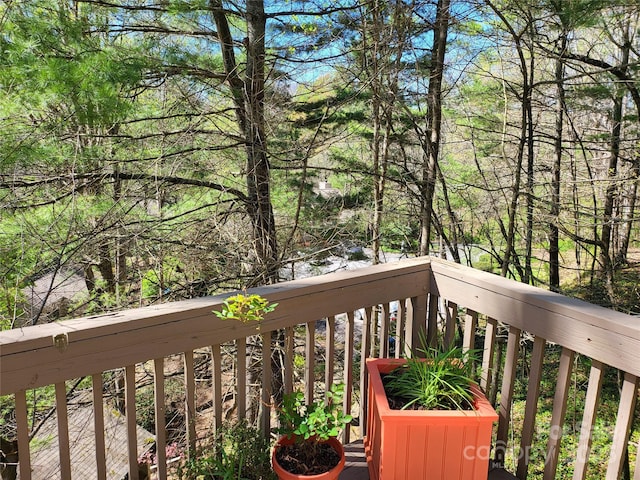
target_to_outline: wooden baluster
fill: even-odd
[[[359,414],[360,422],[360,433],[363,438],[366,434],[367,402],[365,401],[366,393],[368,390],[368,378],[366,368],[366,359],[370,357],[371,353],[371,338],[369,334],[369,324],[372,313],[372,308],[366,308],[363,315],[360,368],[360,410]]]
[[[544,338],[537,336],[534,340],[533,350],[531,360],[524,419],[518,461],[517,471],[516,476],[521,480],[527,479],[529,459],[532,444],[535,431],[535,419],[537,412],[538,399],[540,390],[540,382],[543,370],[544,356],[546,341]]]
[[[130,365],[125,367],[125,410],[127,429],[128,452],[129,468],[129,480],[139,480],[138,458],[137,451],[137,435],[136,412],[135,387],[135,365]]]
[[[621,473],[627,447],[631,425],[634,416],[635,406],[638,394],[637,390],[638,382],[638,378],[631,374],[625,372],[624,376],[617,417],[606,476],[606,480],[618,480]],[[635,471],[634,477],[637,478],[639,472]]]
[[[29,439],[28,414],[26,400],[26,393],[23,389],[15,393],[15,409],[17,428],[17,435],[19,458],[19,471],[21,480],[31,480],[31,468]]]
[[[334,379],[335,358],[335,316],[331,316],[326,319],[326,328],[325,332],[326,336],[325,341],[325,390],[329,389],[333,383]]]
[[[389,353],[389,319],[389,303],[385,303],[381,305],[380,341],[379,358],[387,358]]]
[[[66,386],[65,382],[55,383],[56,411],[57,422],[60,468],[61,479],[71,479],[71,461],[69,439],[68,412],[67,411]]]
[[[347,312],[347,323],[345,327],[345,341],[344,364],[344,380],[345,388],[343,400],[343,412],[346,414],[351,414],[353,383],[353,367],[354,363],[353,359],[354,353],[354,311]],[[343,434],[343,443],[346,444],[350,442],[350,424],[347,424],[344,429]]]
[[[239,420],[243,420],[246,419],[247,394],[247,383],[246,379],[247,373],[247,361],[246,357],[247,349],[247,345],[246,338],[244,337],[236,340],[236,350],[237,354],[236,361],[237,368],[236,375],[236,392],[237,390],[236,406]]]
[[[477,325],[478,317],[478,313],[471,310],[467,310],[465,317],[464,331],[463,344],[463,351],[475,350],[475,334]]]
[[[271,353],[271,332],[265,332],[261,334],[262,338],[262,362],[263,366],[262,373],[262,392],[261,397],[262,407],[260,421],[260,426],[262,433],[265,437],[268,437],[270,430],[271,400],[272,390],[271,386],[272,378]]]
[[[94,424],[95,451],[96,465],[96,472],[97,480],[106,480],[106,454],[104,428],[105,430],[103,395],[103,382],[102,373],[92,375],[92,388],[93,402]]]
[[[371,340],[370,355],[372,358],[378,356],[379,349],[378,328],[378,322],[379,314],[377,306],[372,306],[369,311],[370,311],[369,324],[370,336]]]
[[[307,404],[313,403],[314,397],[315,369],[315,331],[316,321],[306,323],[305,328],[305,373],[305,400]]]
[[[407,306],[407,317],[405,339],[406,343],[405,356],[415,356],[415,349],[421,347],[421,343],[426,337],[428,342],[426,318],[427,318],[427,300],[430,298],[426,294],[410,298],[410,302]],[[437,327],[437,318],[433,317],[435,318]]]
[[[165,421],[166,413],[164,380],[164,358],[154,359],[154,394],[155,416],[156,453],[157,457],[157,480],[167,480],[166,437],[166,426]]]
[[[185,399],[185,419],[187,439],[188,451],[190,457],[195,459],[196,451],[196,432],[195,428],[196,422],[196,403],[195,380],[194,358],[193,351],[184,352]]]
[[[579,444],[577,449],[575,463],[573,480],[584,480],[586,476],[592,441],[592,434],[595,423],[597,410],[599,403],[606,366],[600,362],[593,360],[590,373],[587,392],[585,399],[585,407],[582,420]]]
[[[485,335],[480,382],[480,386],[489,398],[491,397],[490,387],[493,376],[493,366],[496,341],[497,327],[497,320],[488,317],[486,324]]]
[[[426,336],[421,338],[424,333],[419,335],[414,341],[413,349],[431,347],[436,347],[437,345],[439,335],[438,320],[438,316],[440,297],[433,293],[428,294],[428,304],[427,327]]]
[[[458,307],[456,303],[451,302],[447,301],[445,305],[445,310],[446,316],[445,323],[444,340],[444,344],[445,348],[449,348],[454,342],[457,328],[458,318]]]
[[[496,441],[496,451],[495,460],[500,465],[504,465],[504,461],[508,439],[509,428],[510,424],[510,417],[518,355],[521,331],[514,327],[510,327],[508,335],[507,350],[503,375],[503,381],[501,390],[500,403],[498,410],[499,420]]]
[[[571,378],[574,356],[574,352],[566,348],[562,348],[556,390],[553,403],[553,409],[548,442],[543,480],[551,480],[555,479],[565,416],[569,389],[571,384]]]
[[[404,344],[404,332],[406,320],[406,300],[398,300],[398,308],[396,314],[395,337],[395,348],[394,357],[399,359],[402,355],[402,347]]]
[[[223,399],[222,384],[221,346],[218,344],[211,346],[212,358],[212,376],[213,398],[214,424],[214,432],[217,434],[222,426],[223,422],[222,401]]]
[[[284,375],[284,383],[285,393],[292,393],[293,388],[294,354],[295,342],[294,327],[287,327],[285,330],[285,355],[284,366],[285,370]]]

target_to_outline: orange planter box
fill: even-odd
[[[366,359],[366,367],[368,371],[367,430],[364,443],[370,478],[376,480],[486,480],[488,476],[488,466],[491,448],[492,426],[499,416],[478,387],[472,386],[475,410],[467,411],[425,410],[393,410],[389,408],[381,377],[403,363],[404,359]]]

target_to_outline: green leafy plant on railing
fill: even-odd
[[[218,318],[226,320],[236,320],[244,323],[259,322],[263,320],[265,315],[274,311],[279,303],[271,303],[265,298],[256,294],[237,294],[224,300],[221,310],[214,310],[213,312]]]

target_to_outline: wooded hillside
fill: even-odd
[[[289,1],[285,2],[201,0],[6,0],[0,4],[0,315],[3,328],[40,323],[64,317],[209,294],[221,290],[276,282],[299,261],[318,261],[329,253],[347,254],[352,246],[372,247],[375,261],[383,250],[403,251],[410,255],[448,252],[455,260],[557,291],[569,283],[602,284],[609,305],[616,307],[616,273],[627,264],[629,251],[638,246],[638,205],[640,91],[640,6],[634,1],[577,0],[570,2],[477,1]]]

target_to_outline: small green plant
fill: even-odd
[[[474,365],[478,353],[471,350],[464,351],[461,347],[453,347],[448,349],[426,348],[419,350],[425,354],[425,358],[408,358],[406,363],[395,369],[385,376],[385,391],[389,394],[402,399],[404,404],[403,409],[410,408],[419,408],[428,410],[439,409],[472,409],[473,397],[469,387],[472,382]]]
[[[262,296],[255,294],[245,295],[247,294],[237,294],[224,300],[222,309],[220,311],[214,310],[213,312],[218,318],[228,320],[237,320],[246,323],[262,321],[265,315],[275,310],[277,303],[271,303]]]
[[[220,480],[273,480],[277,478],[271,468],[270,459],[270,441],[263,436],[259,430],[251,426],[245,421],[225,423],[217,435],[213,449],[201,453],[188,460],[178,473],[178,479],[193,480],[213,479]]]
[[[313,402],[309,405],[305,404],[303,393],[298,391],[293,392],[284,396],[282,404],[278,409],[278,417],[280,426],[277,432],[290,438],[294,437],[300,442],[310,440],[320,442],[339,435],[341,429],[352,420],[352,416],[342,412],[342,397],[344,389],[344,384],[338,384],[331,387],[327,393],[327,398],[326,402],[319,401]]]
[[[335,441],[340,432],[352,419],[351,415],[344,414],[342,410],[342,398],[344,385],[340,384],[332,387],[327,393],[326,401],[313,402],[307,405],[304,401],[304,395],[300,392],[295,392],[285,395],[282,404],[277,410],[280,426],[278,432],[290,442],[280,442],[276,448],[274,461],[284,470],[294,474],[307,475],[315,475],[329,471],[340,463],[341,457],[327,441]]]

